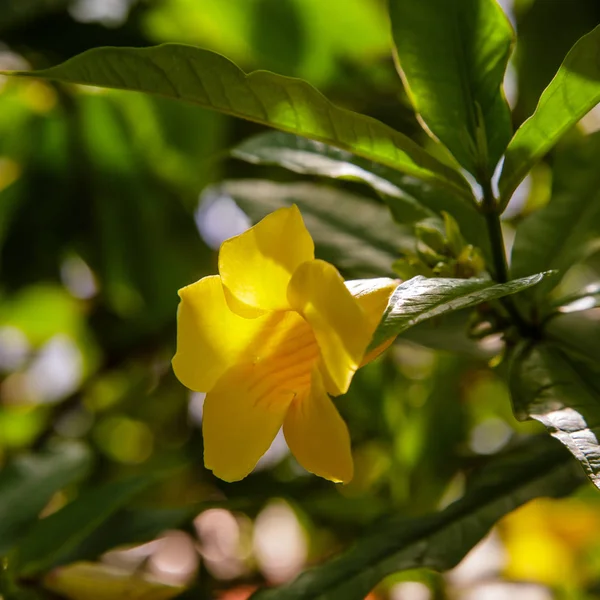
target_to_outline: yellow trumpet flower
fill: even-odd
[[[275,211],[247,231],[223,242],[219,254],[219,275],[207,276],[179,291],[177,352],[173,360],[174,371],[179,380],[191,390],[206,393],[203,416],[204,458],[206,467],[224,481],[237,481],[248,475],[268,448],[281,426],[290,450],[306,470],[335,482],[348,482],[353,476],[353,466],[349,433],[330,397],[346,393],[357,368],[380,352],[382,347],[365,357],[365,352],[396,282],[386,278],[375,280],[369,285],[344,281],[333,265],[314,258],[314,244],[296,205]]]

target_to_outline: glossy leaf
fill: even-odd
[[[600,435],[600,373],[593,370],[587,365],[574,359],[560,349],[544,345],[539,345],[532,348],[524,348],[516,352],[512,362],[510,384],[516,416],[522,419],[528,417],[539,421],[548,429],[549,433],[563,444],[581,464],[588,476],[596,486],[600,488],[600,443],[598,439]]]
[[[487,279],[463,279],[415,277],[399,285],[392,295],[371,343],[371,347],[375,347],[384,341],[426,320],[457,310],[466,308],[524,290],[541,282],[548,273],[541,273],[527,277],[510,281],[504,284],[499,284]]]
[[[473,245],[485,248],[487,244],[484,220],[474,202],[426,184],[398,171],[323,143],[282,132],[266,132],[247,139],[232,150],[232,155],[239,159],[255,164],[276,165],[301,174],[338,179],[359,181],[369,186],[380,194],[389,206],[395,218],[402,224],[408,224],[434,216],[441,216],[443,210],[453,215],[458,222],[462,232]]]
[[[38,516],[54,493],[71,484],[82,477],[90,466],[91,455],[85,446],[77,444],[65,444],[56,447],[47,452],[19,456],[0,471],[0,554],[7,552],[22,536],[29,526],[37,522]]]
[[[335,264],[349,277],[370,277],[378,275],[393,275],[391,264],[401,250],[413,250],[415,242],[412,231],[406,227],[401,227],[394,223],[388,210],[376,202],[344,191],[308,183],[280,184],[263,180],[238,180],[226,182],[205,192],[207,197],[230,197],[256,222],[278,208],[296,203],[300,209],[307,227],[316,243],[318,256]]]
[[[534,114],[522,124],[509,144],[499,182],[499,186],[502,202],[505,206],[515,190],[531,168],[559,139],[567,130],[575,124],[600,101],[600,62],[598,58],[600,51],[600,25],[581,38],[569,52],[554,78],[542,94]]]
[[[226,58],[213,52],[187,45],[166,44],[147,48],[94,48],[55,67],[34,72],[12,71],[4,74],[44,78],[64,82],[150,93],[195,103],[214,110],[334,145],[424,180],[447,188],[467,198],[471,196],[470,187],[458,172],[442,164],[409,138],[374,119],[335,106],[313,87],[299,79],[289,78],[265,71],[255,71],[247,75]]]
[[[37,522],[19,544],[16,549],[17,569],[23,576],[30,576],[44,571],[51,567],[61,563],[71,550],[83,541],[114,513],[130,502],[132,498],[157,480],[156,476],[141,476],[108,484],[98,489],[91,489],[81,495],[75,500],[57,512]]]
[[[471,482],[462,498],[439,513],[411,519],[393,518],[381,524],[378,529],[364,536],[349,550],[325,564],[308,571],[289,584],[276,589],[260,591],[251,598],[254,600],[362,600],[377,583],[386,576],[395,572],[417,568],[425,568],[441,571],[454,567],[500,518],[531,499],[541,496],[561,496],[569,493],[581,482],[582,477],[559,445],[547,440],[535,438],[524,448],[506,456],[497,458]]]
[[[510,110],[502,92],[502,84],[513,41],[512,27],[496,0],[462,0],[456,3],[445,0],[390,0],[389,4],[398,68],[417,112],[431,131],[453,154],[463,167],[479,178],[489,179],[511,136]]]
[[[574,263],[597,248],[600,235],[600,173],[597,165],[600,158],[600,133],[596,133],[573,144],[569,144],[557,157],[554,173],[553,195],[549,203],[526,218],[518,227],[512,252],[511,271],[513,277],[520,277],[548,269],[557,269],[562,275]],[[534,292],[539,296],[548,289],[549,282]]]

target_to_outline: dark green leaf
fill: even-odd
[[[239,206],[256,222],[278,208],[296,203],[300,209],[307,227],[315,241],[318,256],[335,264],[349,277],[368,277],[393,274],[390,266],[401,250],[410,251],[414,249],[415,241],[411,229],[394,224],[388,210],[381,204],[344,191],[308,183],[280,184],[262,180],[238,180],[225,182],[217,188],[207,190],[209,196],[223,194],[234,199]]]
[[[534,164],[550,149],[567,130],[575,124],[600,101],[600,25],[578,41],[569,52],[554,78],[542,94],[535,112],[518,130],[508,146],[505,160],[499,182],[499,187],[503,206],[507,204],[514,191]]]
[[[491,346],[479,340],[473,339],[468,335],[471,313],[469,309],[445,314],[439,319],[431,319],[423,322],[403,332],[403,339],[415,342],[423,346],[437,350],[470,356],[482,360],[489,360],[498,354],[498,347]]]
[[[597,164],[600,159],[600,132],[567,146],[557,157],[554,175],[553,195],[548,205],[530,215],[518,226],[512,253],[511,270],[513,277],[519,277],[549,269],[555,269],[563,274],[573,263],[598,247],[598,239],[600,235],[600,171]],[[538,296],[549,289],[550,281],[534,291]]]
[[[426,568],[441,571],[454,567],[500,518],[533,498],[541,496],[560,496],[570,493],[581,481],[582,477],[562,448],[549,440],[535,438],[522,449],[494,460],[472,482],[463,498],[439,513],[413,519],[393,518],[381,524],[379,528],[361,539],[354,547],[325,564],[304,573],[291,583],[280,588],[260,591],[253,596],[253,600],[362,600],[381,579],[394,572],[417,568]]]
[[[463,279],[415,277],[399,285],[392,295],[371,343],[371,347],[376,347],[384,341],[426,320],[457,310],[466,308],[524,290],[540,282],[548,273],[542,273],[500,284],[487,279]]]
[[[600,434],[600,374],[557,348],[543,345],[518,350],[512,360],[510,381],[514,407],[517,418],[533,418],[542,423],[548,430],[550,434],[564,444],[573,455],[583,466],[588,476],[596,486],[600,488],[600,444],[597,439]]]
[[[510,24],[496,0],[462,0],[456,3],[445,0],[390,0],[389,5],[398,66],[410,96],[417,111],[434,135],[442,141],[464,167],[477,177],[489,179],[511,136],[510,110],[502,92],[502,83],[513,41],[513,33]]]
[[[578,292],[561,298],[553,303],[553,307],[558,314],[566,314],[589,310],[600,306],[600,283],[594,283],[586,286]]]
[[[0,12],[2,15],[2,20],[0,24],[0,29],[4,34],[24,26],[29,22],[44,17],[49,13],[56,13],[67,8],[68,4],[68,0],[24,0],[15,5],[11,0],[2,0],[0,3]]]
[[[545,332],[550,339],[557,342],[571,355],[584,362],[590,363],[594,369],[600,362],[600,321],[594,316],[595,310],[590,311],[580,311],[555,315],[545,324]]]
[[[81,560],[95,560],[102,554],[120,545],[142,543],[153,540],[164,531],[178,528],[191,521],[199,514],[203,507],[196,505],[192,507],[149,509],[138,508],[120,510],[105,521],[80,544],[69,552],[61,556],[60,562],[66,564]]]
[[[428,185],[398,171],[325,144],[282,132],[267,132],[247,139],[231,151],[234,157],[256,164],[276,165],[298,173],[340,179],[361,181],[377,191],[385,199],[397,221],[404,225],[435,216],[440,216],[444,210],[451,214],[458,222],[462,232],[473,245],[486,248],[485,223],[474,202]]]
[[[86,491],[74,501],[50,516],[37,522],[17,547],[17,569],[22,575],[27,576],[42,572],[51,567],[62,562],[72,549],[83,541],[114,513],[129,503],[133,497],[149,486],[157,481],[157,475],[141,476],[108,484],[98,489]]]
[[[89,468],[91,455],[85,446],[77,444],[62,444],[45,453],[24,455],[17,458],[0,471],[0,554],[6,553],[31,525],[35,523],[40,512],[48,502],[54,493],[82,477]]]
[[[335,106],[314,88],[302,80],[282,76],[265,71],[257,71],[246,74],[224,56],[202,49],[176,43],[146,48],[95,48],[52,68],[34,72],[16,71],[4,73],[11,75],[38,77],[57,81],[151,93],[195,103],[208,108],[334,145],[432,183],[445,187],[466,198],[472,195],[468,184],[458,172],[442,164],[409,138],[374,119]]]

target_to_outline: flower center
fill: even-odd
[[[248,373],[248,389],[259,403],[269,397],[278,397],[282,394],[296,396],[310,389],[312,369],[319,355],[319,349],[313,331],[303,318],[295,311],[273,313],[261,335],[252,346],[253,361]]]

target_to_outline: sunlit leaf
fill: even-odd
[[[335,106],[314,88],[304,81],[261,71],[246,74],[224,56],[202,49],[176,43],[146,48],[95,48],[52,68],[33,72],[13,71],[4,74],[44,78],[57,81],[151,93],[191,102],[234,116],[250,120],[333,145],[451,190],[467,199],[472,195],[469,186],[459,173],[441,163],[407,137],[376,120]]]
[[[569,52],[554,78],[542,94],[535,112],[518,130],[508,146],[505,160],[499,182],[499,187],[503,204],[507,204],[514,191],[530,169],[558,140],[562,135],[600,101],[600,63],[598,56],[600,49],[600,25],[578,41]]]
[[[276,165],[298,173],[337,179],[360,181],[377,191],[390,207],[395,218],[402,224],[408,224],[434,216],[440,216],[443,210],[452,214],[459,224],[462,232],[473,245],[486,247],[485,222],[473,202],[436,188],[396,170],[354,155],[349,152],[318,142],[283,132],[267,132],[247,139],[233,149],[232,154],[237,158],[256,164]]]
[[[459,2],[444,0],[390,0],[389,5],[398,65],[410,97],[419,115],[437,138],[444,143],[462,165],[477,177],[486,179],[490,177],[511,136],[510,111],[501,87],[513,40],[512,28],[496,0],[463,0]]]
[[[381,524],[377,530],[364,536],[349,550],[321,566],[311,569],[283,587],[261,591],[253,596],[253,600],[362,600],[381,579],[394,572],[417,568],[426,568],[441,571],[449,569],[456,565],[475,544],[481,540],[498,519],[533,498],[541,496],[562,496],[572,491],[583,479],[560,446],[548,440],[535,438],[525,447],[506,456],[497,458],[473,480],[462,498],[439,513],[411,519],[393,518]]]
[[[47,452],[36,454],[26,454],[18,457],[0,471],[0,554],[4,553],[20,539],[27,528],[35,523],[40,512],[48,502],[53,494],[82,477],[90,466],[91,455],[85,446],[77,444],[65,444],[56,447]]]
[[[364,63],[389,52],[389,37],[386,33],[387,17],[384,5],[367,0],[329,0],[325,3],[320,0],[238,0],[202,0],[201,4],[195,0],[171,0],[166,3],[153,3],[142,15],[145,27],[152,40],[158,43],[175,40],[208,48],[223,54],[242,65],[250,65],[308,79],[315,83],[327,82],[334,76],[341,60]]]
[[[581,464],[588,476],[596,486],[600,488],[600,443],[598,439],[600,432],[600,373],[593,370],[587,365],[574,359],[559,349],[545,345],[540,345],[530,348],[524,348],[517,352],[513,358],[511,370],[511,390],[515,412],[519,418],[531,418],[540,422],[548,429],[549,433],[563,444]]]
[[[504,284],[498,284],[491,280],[485,279],[426,278],[421,275],[406,281],[398,286],[392,295],[371,343],[371,347],[376,347],[385,340],[397,335],[409,328],[431,318],[519,292],[539,283],[549,273],[541,273],[512,281]]]

